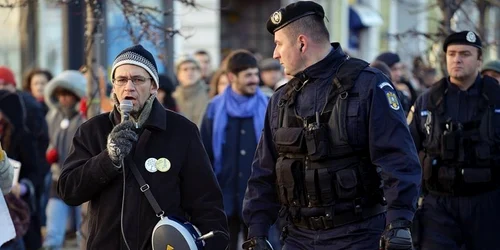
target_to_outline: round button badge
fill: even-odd
[[[150,158],[145,161],[145,167],[147,171],[153,173],[157,171],[156,165],[157,161],[158,160],[154,158]]]
[[[68,128],[70,123],[68,119],[63,119],[60,123],[60,128],[63,129],[63,130]]]
[[[171,165],[170,161],[168,159],[164,158],[161,158],[156,161],[156,169],[162,172],[166,172],[170,169]]]

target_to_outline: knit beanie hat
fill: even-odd
[[[4,66],[0,66],[0,83],[5,84],[10,84],[14,86],[15,87],[16,85],[16,81],[13,72],[8,68]]]
[[[151,76],[158,89],[159,83],[158,71],[156,63],[154,58],[152,54],[148,51],[141,45],[134,45],[134,46],[127,48],[120,53],[118,55],[114,61],[112,67],[111,75],[110,77],[112,82],[116,68],[122,65],[129,64],[138,66],[142,68],[148,72]]]

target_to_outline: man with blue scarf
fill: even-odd
[[[216,175],[223,193],[224,206],[228,219],[231,240],[230,249],[237,249],[238,234],[243,230],[245,239],[247,234],[247,230],[242,221],[242,203],[251,169],[253,158],[264,124],[264,120],[268,99],[259,89],[259,73],[257,61],[252,54],[244,50],[233,51],[228,57],[227,66],[227,73],[230,83],[224,92],[215,97],[209,104],[201,124],[201,134],[204,145],[210,158]]]

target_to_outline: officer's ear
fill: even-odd
[[[298,40],[299,51],[302,52],[307,48],[307,43],[306,39],[307,40],[305,36],[303,35],[298,35],[300,36],[296,39]]]

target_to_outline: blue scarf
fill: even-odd
[[[231,87],[229,85],[224,92],[214,98],[211,104],[214,114],[212,143],[214,154],[214,171],[216,175],[222,170],[222,147],[225,142],[225,130],[229,116],[239,118],[247,118],[252,117],[253,121],[256,140],[258,142],[263,128],[268,101],[268,97],[261,92],[259,87],[253,96],[241,96],[232,91]]]

